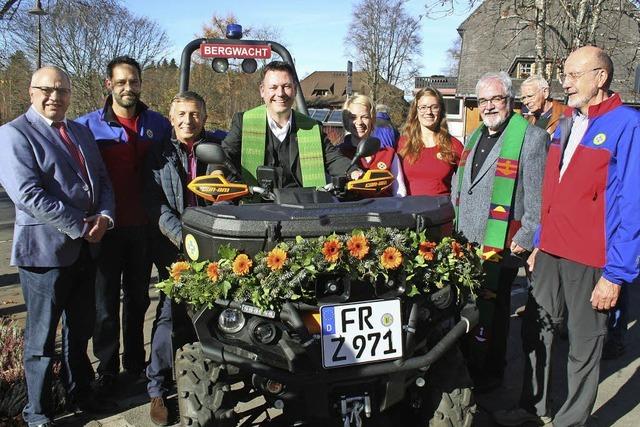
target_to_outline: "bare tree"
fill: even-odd
[[[357,66],[367,73],[367,83],[370,89],[370,94],[374,100],[381,101],[381,88],[383,82],[398,86],[405,86],[417,73],[419,68],[417,59],[421,52],[421,44],[422,40],[419,32],[421,16],[415,17],[410,15],[405,8],[406,0],[362,0],[354,5],[352,12],[352,19],[349,26],[350,30],[345,38],[345,44],[354,58]]]
[[[0,20],[11,18],[15,12],[20,4],[21,0],[5,0],[0,2]]]
[[[450,48],[448,48],[446,52],[447,60],[447,64],[442,70],[446,75],[454,77],[458,75],[459,61],[460,63],[461,45],[462,41],[461,37],[457,37],[452,44]]]
[[[551,63],[557,67],[571,51],[588,44],[598,45],[614,56],[624,58],[625,68],[632,68],[638,57],[637,36],[630,41],[620,37],[621,33],[629,33],[620,29],[623,22],[629,22],[629,18],[636,23],[636,31],[640,31],[640,1],[636,0],[487,0],[500,9],[499,20],[504,21],[509,20],[514,21],[512,41],[533,28],[535,36],[535,56],[536,72],[546,74],[547,79],[552,77],[553,69],[546,66]],[[432,0],[425,3],[426,17],[435,18],[451,14],[457,9],[470,10],[483,2],[479,0]]]
[[[155,59],[163,57],[168,50],[169,42],[167,35],[156,23],[145,18],[136,16],[117,0],[59,0],[49,3],[49,13],[42,21],[42,63],[56,65],[68,71],[73,78],[74,98],[71,114],[85,112],[99,106],[104,93],[103,81],[106,64],[113,58],[120,55],[128,55],[137,59],[143,67]],[[33,20],[25,14],[15,16],[17,28],[13,35],[14,46],[25,51],[32,59],[36,36],[33,30]]]
[[[22,51],[17,51],[10,56],[7,66],[0,68],[0,124],[6,123],[26,111],[30,103],[28,91],[31,73],[31,65]]]

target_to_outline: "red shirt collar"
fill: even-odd
[[[622,105],[623,105],[620,97],[618,93],[611,92],[611,96],[604,101],[598,104],[589,107],[587,115],[589,119],[601,116],[614,109]],[[569,118],[574,113],[575,109],[573,108],[565,108],[564,115]]]
[[[618,93],[612,93],[612,95],[604,101],[598,104],[590,106],[588,110],[588,117],[589,119],[597,117],[603,115],[608,112],[622,105],[622,102]]]

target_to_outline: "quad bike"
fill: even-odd
[[[288,301],[276,310],[261,310],[250,303],[218,299],[208,307],[187,309],[198,339],[177,350],[174,368],[177,385],[180,416],[183,425],[200,426],[269,425],[384,426],[396,424],[406,426],[471,426],[476,409],[469,376],[456,341],[478,323],[475,306],[459,299],[455,288],[447,286],[433,294],[408,297],[402,281],[380,281],[366,286],[335,275],[319,275],[310,286],[313,302]],[[250,255],[275,247],[280,242],[294,241],[296,237],[311,238],[382,226],[422,231],[435,241],[450,233],[454,212],[448,197],[363,198],[351,196],[374,193],[389,186],[392,178],[388,171],[368,171],[363,178],[349,182],[341,176],[324,189],[299,188],[295,189],[277,188],[278,173],[271,168],[258,169],[258,187],[229,182],[221,175],[202,176],[188,185],[193,192],[214,202],[211,206],[187,208],[182,216],[185,253],[193,261],[215,259],[219,248],[227,244]],[[197,39],[186,46],[182,54],[180,90],[188,90],[191,53],[212,46],[207,52],[227,52],[220,47],[251,47],[255,53],[267,46],[293,65],[289,52],[277,43],[236,39],[224,40]],[[225,163],[218,147],[204,144],[195,148],[197,157],[211,164]],[[378,149],[367,142],[360,146],[356,156],[363,156]],[[298,90],[297,109],[306,113],[304,100]],[[242,203],[257,198],[263,203]]]

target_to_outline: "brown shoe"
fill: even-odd
[[[153,423],[160,426],[165,426],[169,425],[169,415],[168,410],[165,404],[163,397],[152,397],[150,404],[150,418]]]

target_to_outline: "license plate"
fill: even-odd
[[[402,356],[401,301],[395,298],[395,300],[369,301],[360,303],[328,306],[321,307],[321,322],[322,328],[321,341],[323,366],[326,368],[344,366],[398,358]]]

